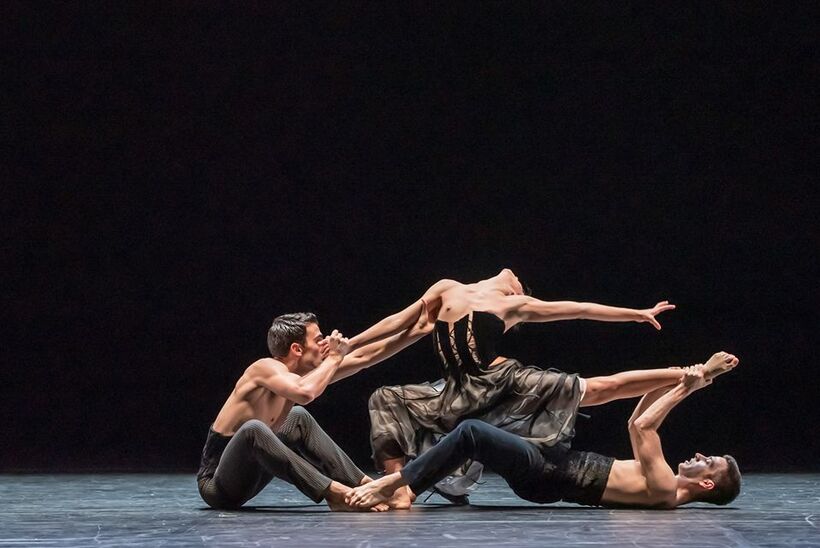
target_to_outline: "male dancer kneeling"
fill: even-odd
[[[353,510],[343,501],[353,487],[371,481],[332,440],[305,409],[294,404],[307,404],[323,393],[327,385],[388,358],[423,335],[414,326],[389,338],[360,348],[348,354],[350,342],[335,330],[330,337],[323,338],[315,314],[295,313],[277,317],[268,331],[268,346],[273,358],[263,358],[250,365],[239,379],[209,431],[197,476],[200,495],[213,508],[237,508],[255,496],[276,476],[294,485],[314,502],[325,500],[332,510]],[[368,505],[379,511],[388,509],[386,505]]]
[[[518,496],[531,502],[548,503],[561,500],[595,506],[671,509],[695,501],[726,505],[738,495],[740,486],[740,474],[736,461],[729,455],[707,457],[697,452],[693,458],[679,464],[677,476],[664,459],[657,430],[670,410],[695,391],[711,383],[712,360],[721,359],[718,353],[705,364],[684,368],[679,384],[647,393],[640,401],[627,423],[635,460],[618,460],[593,453],[576,451],[560,447],[538,448],[520,437],[475,419],[465,420],[435,446],[397,472],[354,489],[352,495],[346,499],[350,505],[361,508],[384,502],[399,488],[406,485],[415,493],[423,492],[469,459],[477,460],[502,476]],[[730,365],[738,365],[735,357]]]

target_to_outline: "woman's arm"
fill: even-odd
[[[527,296],[512,296],[508,298],[507,317],[511,316],[519,322],[544,322],[575,319],[582,319],[613,322],[624,322],[629,321],[650,323],[659,331],[661,327],[655,316],[665,311],[675,309],[675,305],[670,304],[666,301],[661,301],[651,308],[647,309],[634,309],[608,306],[595,303],[567,301],[543,301]]]
[[[352,351],[374,342],[390,337],[408,329],[421,320],[421,315],[425,309],[437,312],[439,306],[438,302],[442,292],[459,283],[452,280],[441,280],[428,289],[423,296],[405,309],[382,320],[351,339],[350,346]]]
[[[432,331],[434,325],[429,319],[424,308],[419,320],[409,329],[376,342],[364,346],[345,356],[343,361],[334,374],[330,382],[333,383],[350,376],[385,360],[414,343]]]

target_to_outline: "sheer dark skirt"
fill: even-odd
[[[580,381],[577,375],[554,370],[543,370],[511,359],[473,375],[465,374],[433,383],[381,387],[370,397],[371,442],[375,464],[381,471],[385,460],[402,456],[413,459],[434,445],[440,437],[454,430],[462,420],[477,419],[523,437],[537,446],[552,446],[569,442],[574,434],[574,425],[581,396]],[[454,494],[464,494],[480,476],[480,469],[468,462],[455,476],[436,485],[440,490]]]

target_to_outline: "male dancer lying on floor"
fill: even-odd
[[[237,508],[255,496],[275,477],[286,480],[315,502],[325,500],[332,510],[350,510],[343,500],[352,487],[371,481],[330,438],[305,409],[294,404],[307,404],[323,393],[327,385],[387,358],[422,336],[414,326],[389,338],[362,347],[350,353],[348,340],[335,330],[330,337],[323,338],[315,314],[297,313],[276,317],[268,333],[268,346],[273,358],[259,359],[246,369],[217,416],[208,434],[197,476],[200,495],[213,508]],[[387,505],[375,505],[374,510],[387,510]]]
[[[402,470],[356,488],[346,500],[352,507],[365,508],[388,500],[397,489],[407,485],[414,493],[421,493],[469,459],[475,459],[502,476],[518,496],[531,502],[548,503],[561,500],[595,506],[671,509],[695,501],[723,504],[731,502],[739,493],[740,474],[736,461],[729,455],[707,457],[697,452],[693,458],[679,464],[677,476],[664,459],[657,430],[671,409],[697,390],[711,383],[715,360],[723,359],[720,352],[705,364],[682,369],[682,378],[676,385],[651,391],[643,396],[627,424],[635,460],[618,460],[593,453],[575,451],[559,446],[538,448],[520,437],[483,422],[472,419],[465,420],[435,446],[405,466]],[[731,366],[737,365],[737,358],[732,357]]]

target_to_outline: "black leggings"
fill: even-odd
[[[204,501],[214,508],[237,508],[255,496],[276,476],[290,483],[315,502],[321,501],[332,480],[352,487],[360,484],[364,474],[321,428],[307,410],[299,406],[293,407],[281,428],[275,434],[263,421],[253,420],[245,422],[232,437],[225,448],[213,477],[202,479],[199,483],[199,491]]]
[[[562,499],[558,488],[550,480],[556,470],[565,460],[566,450],[559,448],[546,448],[546,455],[534,445],[519,436],[478,420],[469,419],[462,422],[433,447],[405,466],[400,473],[415,494],[419,494],[428,489],[470,459],[477,460],[501,476],[518,496],[526,500],[539,503],[552,502]]]

